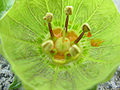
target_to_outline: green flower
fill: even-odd
[[[120,16],[112,0],[16,0],[14,5],[10,11],[2,21],[0,21],[0,35],[2,39],[2,44],[6,57],[12,66],[12,68],[15,72],[18,75],[25,85],[29,86],[29,90],[72,90],[82,90],[90,88],[96,84],[106,80],[106,79],[120,63],[120,34]]]

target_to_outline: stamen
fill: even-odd
[[[83,32],[81,34],[74,42],[76,44],[80,41],[83,36],[85,32],[89,32],[90,30],[90,28],[88,24],[84,24],[82,27]]]
[[[54,44],[52,40],[49,40],[45,42],[42,44],[43,49],[46,51],[51,51],[54,45]]]
[[[47,21],[48,23],[49,30],[50,32],[51,38],[55,37],[54,36],[51,25],[52,20],[53,16],[53,14],[51,13],[47,13],[45,17],[43,19]]]
[[[85,32],[80,33],[82,34],[73,42],[76,44],[80,41],[83,36]]]
[[[82,28],[83,32],[89,32],[91,30],[89,25],[90,24],[87,23],[83,24]]]
[[[52,39],[54,36],[52,29],[51,24],[51,23],[48,23],[50,34]]]
[[[65,24],[66,32],[67,34],[68,25],[69,15],[67,15]]]
[[[72,14],[73,9],[72,6],[66,6],[65,10],[66,16],[67,14],[65,25],[66,32],[67,34],[68,25],[69,15],[73,15]]]
[[[76,45],[73,45],[69,50],[71,56],[76,56],[81,52],[80,48]]]

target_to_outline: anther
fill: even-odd
[[[51,51],[54,45],[54,44],[52,40],[49,40],[45,42],[42,44],[43,49],[46,51]]]
[[[77,45],[73,45],[69,50],[71,56],[76,56],[81,52],[80,49]]]
[[[48,23],[49,30],[50,32],[51,38],[55,37],[54,36],[51,25],[52,20],[53,16],[53,14],[51,13],[47,13],[45,17],[43,19],[47,21]]]
[[[80,35],[74,42],[76,44],[80,41],[83,36],[85,32],[90,32],[90,28],[88,24],[86,23],[87,24],[83,24],[82,29],[83,31]]]
[[[72,15],[73,10],[72,6],[66,6],[65,11],[66,15],[67,15],[65,24],[66,32],[67,34],[67,29],[68,25],[69,15]]]
[[[66,15],[72,15],[73,9],[73,7],[71,6],[66,6],[65,11]]]
[[[84,23],[86,24],[83,24],[82,28],[83,32],[89,32],[90,31],[90,27],[88,23]]]

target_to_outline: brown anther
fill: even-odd
[[[90,32],[90,26],[86,23],[84,24],[83,24],[82,28],[83,32]]]

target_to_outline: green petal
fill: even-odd
[[[0,20],[6,15],[4,14],[8,14],[7,13],[12,6],[14,2],[14,0],[1,0],[0,3]],[[3,56],[3,53],[1,43],[1,38],[0,40],[0,52]]]
[[[21,79],[25,83],[35,89],[42,90],[50,90],[48,89],[57,90],[82,90],[87,89],[104,80],[108,77],[111,72],[118,66],[119,62],[120,55],[119,57],[120,51],[120,25],[119,27],[120,20],[120,16],[118,13],[112,0],[55,0],[16,0],[15,4],[8,14],[0,23],[0,34],[2,38],[4,50],[8,60],[12,64],[12,68]],[[70,18],[71,23],[69,23],[69,29],[74,29],[79,35],[81,31],[81,26],[84,22],[90,24],[92,36],[91,39],[100,39],[105,41],[100,47],[93,47],[90,45],[90,41],[87,41],[87,38],[84,37],[82,41],[84,41],[86,46],[84,49],[83,58],[76,62],[72,62],[66,65],[60,66],[52,64],[51,58],[42,51],[41,44],[44,41],[49,37],[48,27],[44,25],[46,23],[43,19],[47,12],[51,12],[54,16],[52,24],[53,28],[59,26],[64,27],[66,15],[65,16],[64,10],[65,6],[73,6],[74,8],[73,14]]]

